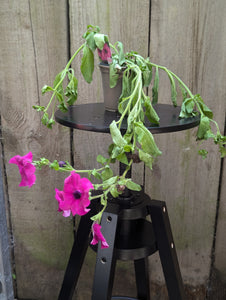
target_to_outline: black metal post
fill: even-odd
[[[92,222],[90,219],[91,216],[94,215],[95,210],[95,206],[97,203],[97,201],[92,201],[90,206],[91,210],[86,215],[82,216],[80,221],[73,245],[68,264],[66,270],[63,282],[58,299],[59,300],[71,300],[73,296],[74,292],[80,273],[82,266],[87,250],[89,242],[89,237],[91,230]]]
[[[109,248],[102,249],[99,242],[98,248],[97,255],[95,272],[93,286],[92,300],[110,300],[111,298],[113,283],[115,268],[116,264],[115,247],[115,240],[117,227],[118,215],[106,212],[104,212],[102,218],[101,227],[102,225],[102,233],[109,244]]]
[[[164,274],[170,300],[185,300],[185,296],[183,283],[178,262],[175,245],[173,239],[170,223],[167,211],[166,204],[164,201],[151,200],[149,207],[149,211],[151,216],[152,222],[160,257],[161,262]]]
[[[149,279],[148,259],[148,257],[137,260],[134,260],[135,273],[137,289],[137,298],[140,300],[150,300],[150,296]]]

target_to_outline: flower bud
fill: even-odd
[[[123,192],[125,189],[125,185],[117,185],[117,191],[119,192]]]
[[[60,161],[58,162],[59,166],[60,168],[61,166],[61,168],[66,166],[66,162],[62,161]]]

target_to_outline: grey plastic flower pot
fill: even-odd
[[[120,73],[119,76],[116,86],[114,88],[110,88],[110,81],[109,77],[110,69],[109,65],[101,63],[99,65],[102,77],[102,82],[103,94],[104,100],[105,110],[112,111],[117,111],[118,109],[118,101],[120,96],[122,92],[122,80],[123,72]]]

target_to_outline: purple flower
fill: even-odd
[[[55,197],[58,202],[59,206],[58,210],[59,212],[63,211],[63,216],[65,217],[69,217],[71,212],[69,208],[69,210],[64,210],[62,209],[62,205],[64,201],[64,192],[62,191],[57,190],[59,189],[55,189],[56,195],[55,193]]]
[[[81,178],[79,174],[75,173],[75,171],[72,171],[69,177],[66,178],[64,182],[64,188],[62,192],[56,190],[56,198],[59,204],[59,211],[63,211],[65,217],[65,213],[68,217],[68,211],[71,211],[73,216],[77,214],[81,216],[86,214],[90,209],[87,209],[90,203],[89,196],[89,191],[94,188],[91,182],[86,178]]]
[[[91,242],[92,245],[94,245],[98,243],[100,240],[101,244],[101,248],[108,248],[109,246],[104,237],[102,233],[101,232],[101,225],[98,225],[100,224],[94,222],[92,226],[92,230],[93,238]]]
[[[110,63],[112,62],[111,55],[111,51],[108,43],[105,43],[103,48],[102,50],[98,49],[97,48],[98,54],[103,63]]]
[[[13,157],[9,160],[9,163],[15,164],[18,166],[21,177],[21,181],[19,185],[20,186],[28,186],[30,187],[35,183],[36,179],[35,172],[36,168],[35,167],[32,163],[32,156],[33,156],[32,152],[30,152],[24,156],[21,156],[17,155]]]
[[[64,161],[59,161],[58,163],[59,167],[63,168],[64,167],[66,166],[66,162]]]

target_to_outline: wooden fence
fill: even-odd
[[[16,298],[25,299],[56,300],[72,244],[74,223],[72,219],[64,218],[57,211],[54,188],[62,188],[65,176],[46,169],[40,171],[36,185],[31,188],[19,188],[19,174],[15,166],[8,164],[9,159],[16,154],[23,155],[32,150],[35,159],[44,156],[50,159],[73,160],[77,168],[95,167],[96,154],[106,152],[106,144],[111,139],[108,135],[75,131],[71,132],[66,128],[56,125],[52,132],[41,125],[39,114],[32,109],[32,105],[46,103],[48,98],[41,95],[41,86],[52,83],[56,74],[63,69],[71,53],[77,49],[88,24],[99,25],[103,33],[107,33],[112,41],[123,41],[126,50],[135,50],[145,56],[150,56],[152,61],[166,66],[180,76],[191,88],[194,93],[200,93],[213,111],[222,131],[225,131],[226,83],[226,1],[196,0],[111,0],[39,0],[0,0],[1,7],[0,14],[1,33],[0,38],[0,103],[1,131],[0,142],[1,158],[5,176],[4,189],[9,232],[14,242],[12,250],[12,268]],[[209,154],[206,160],[197,155],[198,146],[194,138],[196,128],[179,133],[163,134],[155,137],[164,155],[154,165],[153,173],[146,170],[140,165],[133,172],[133,177],[142,184],[141,178],[145,178],[145,189],[153,198],[166,201],[170,217],[181,270],[187,293],[187,299],[226,299],[226,240],[225,236],[226,224],[226,174],[225,161],[220,159],[216,147],[207,143]],[[79,65],[76,61],[73,66],[79,79],[79,92],[78,103],[98,102],[102,101],[101,83],[97,65],[94,81],[89,85],[82,79],[78,69]],[[91,294],[93,269],[96,258],[91,251],[86,259],[75,295],[75,299],[89,299]],[[167,299],[160,263],[157,255],[150,258],[151,291],[153,299]],[[131,266],[123,263],[118,266],[114,288],[117,293],[133,294],[135,285]],[[170,95],[166,78],[159,74],[164,87],[160,91],[160,102],[170,103]],[[121,281],[122,275],[126,282]]]

